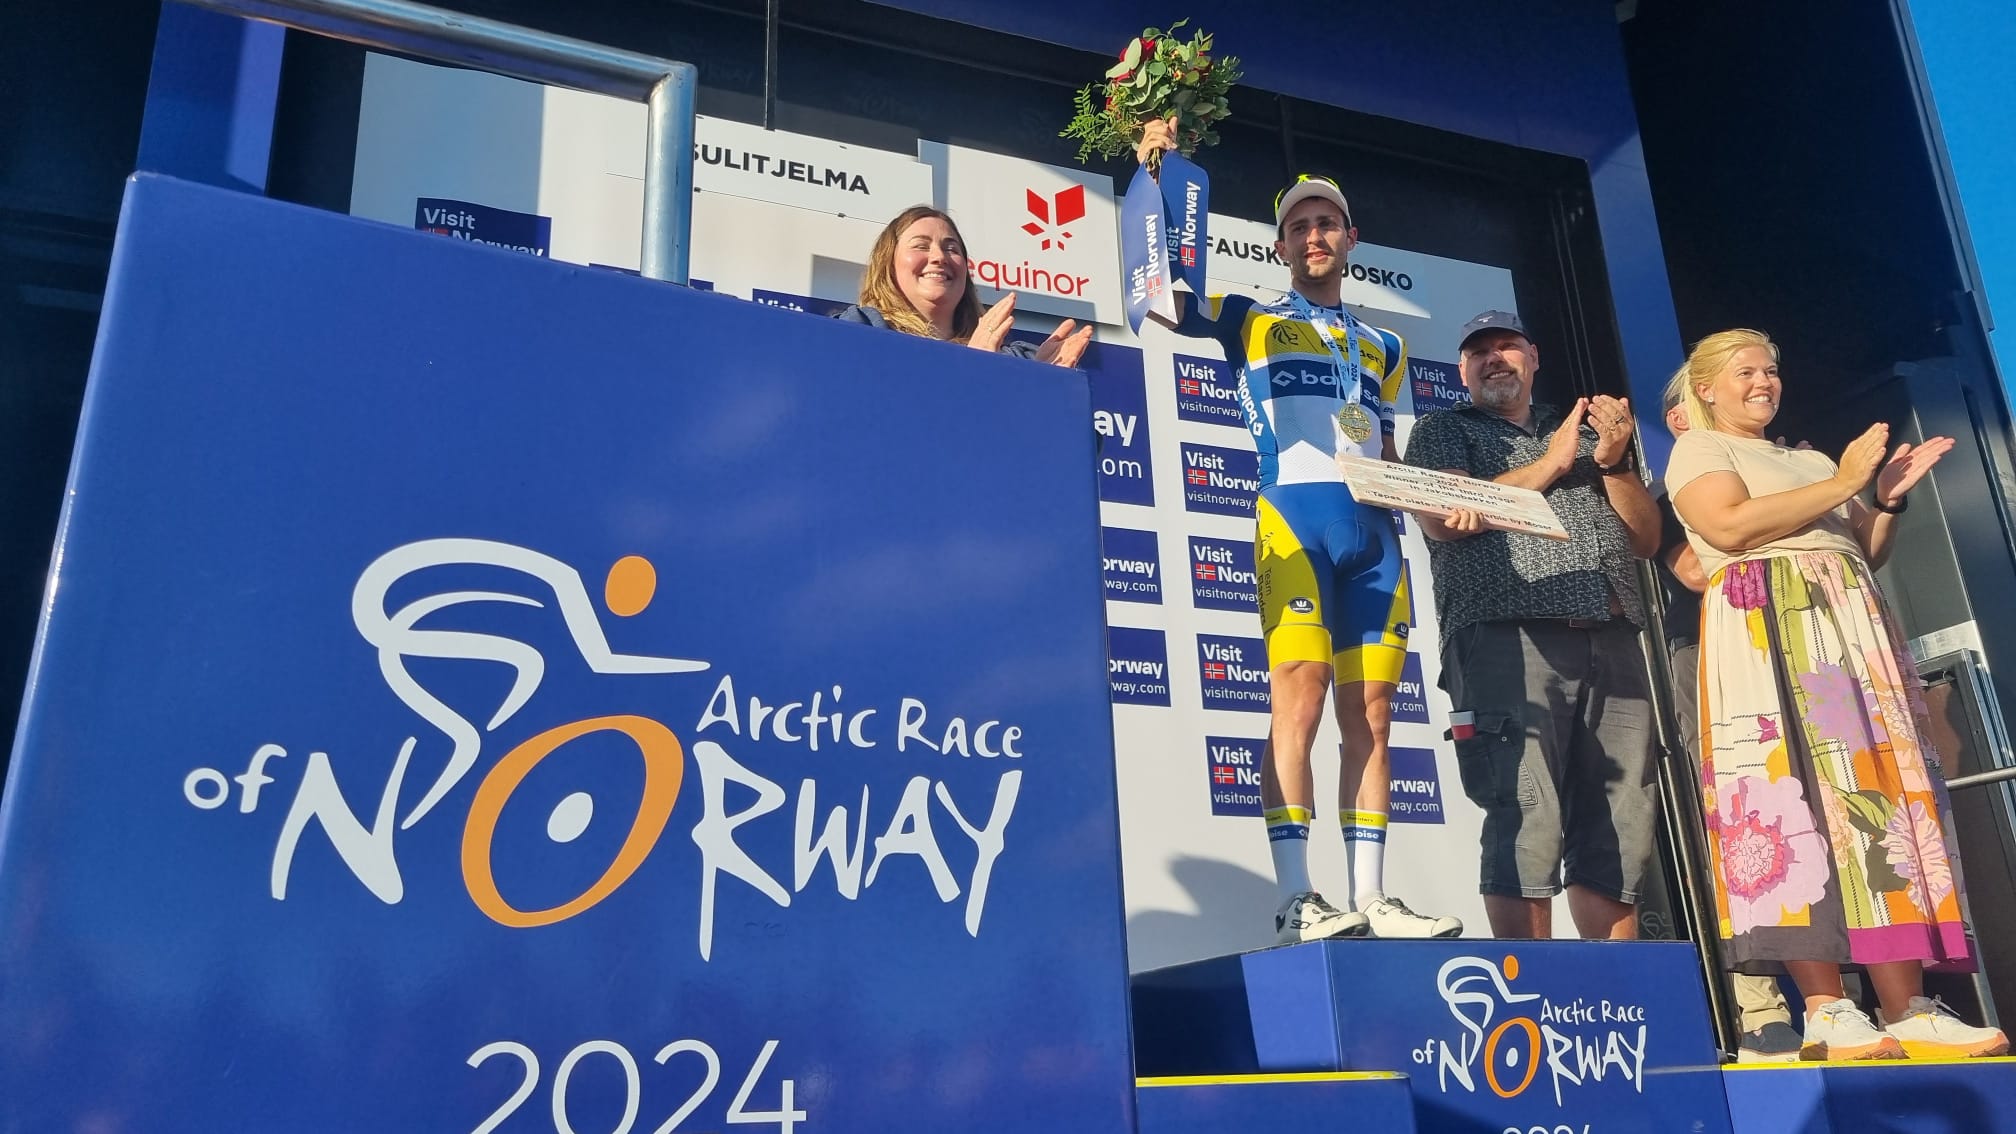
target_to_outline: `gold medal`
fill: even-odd
[[[1353,402],[1343,406],[1336,415],[1338,425],[1346,437],[1355,443],[1363,443],[1373,436],[1375,426],[1372,418],[1360,404]]]

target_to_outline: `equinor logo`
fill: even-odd
[[[1032,189],[1026,189],[1026,208],[1033,219],[1023,225],[1023,231],[1041,240],[1041,247],[1045,250],[1055,249],[1062,251],[1073,234],[1065,227],[1086,217],[1085,188],[1081,185],[1074,185],[1048,198]]]

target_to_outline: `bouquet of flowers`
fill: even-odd
[[[1185,156],[1219,141],[1212,125],[1230,115],[1226,94],[1241,75],[1236,57],[1211,58],[1212,36],[1197,30],[1186,42],[1175,33],[1189,21],[1184,18],[1165,31],[1151,27],[1129,42],[1102,82],[1086,86],[1074,95],[1075,115],[1059,136],[1080,140],[1079,161],[1094,153],[1109,159],[1131,151],[1140,139],[1143,122],[1156,118],[1174,118],[1177,147]],[[1159,164],[1160,151],[1151,156],[1151,163]]]

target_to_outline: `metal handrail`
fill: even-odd
[[[648,103],[648,120],[643,185],[644,206],[640,271],[642,276],[684,284],[688,279],[697,70],[692,65],[401,0],[182,0],[194,6],[234,16],[264,21],[373,48],[467,66],[505,76]]]
[[[1954,791],[2008,781],[2016,778],[2016,765],[1949,779],[1944,782],[1949,791]]]

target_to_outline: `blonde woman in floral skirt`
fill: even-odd
[[[1673,380],[1693,426],[1675,442],[1666,485],[1709,582],[1703,601],[1700,688],[1704,799],[1721,934],[1733,968],[1753,972],[1788,971],[1805,999],[1805,1058],[1864,1059],[1998,1055],[2009,1049],[2003,1032],[1966,1024],[1922,991],[1925,965],[1971,970],[1949,811],[1937,756],[1925,739],[1926,714],[1916,675],[1871,567],[1884,560],[1909,491],[1954,444],[1943,437],[1888,453],[1888,426],[1875,424],[1833,461],[1820,452],[1776,446],[1767,434],[1781,397],[1777,347],[1761,332],[1731,329],[1702,339]],[[1866,965],[1881,1008],[1874,1022],[1844,995],[1840,966]]]

